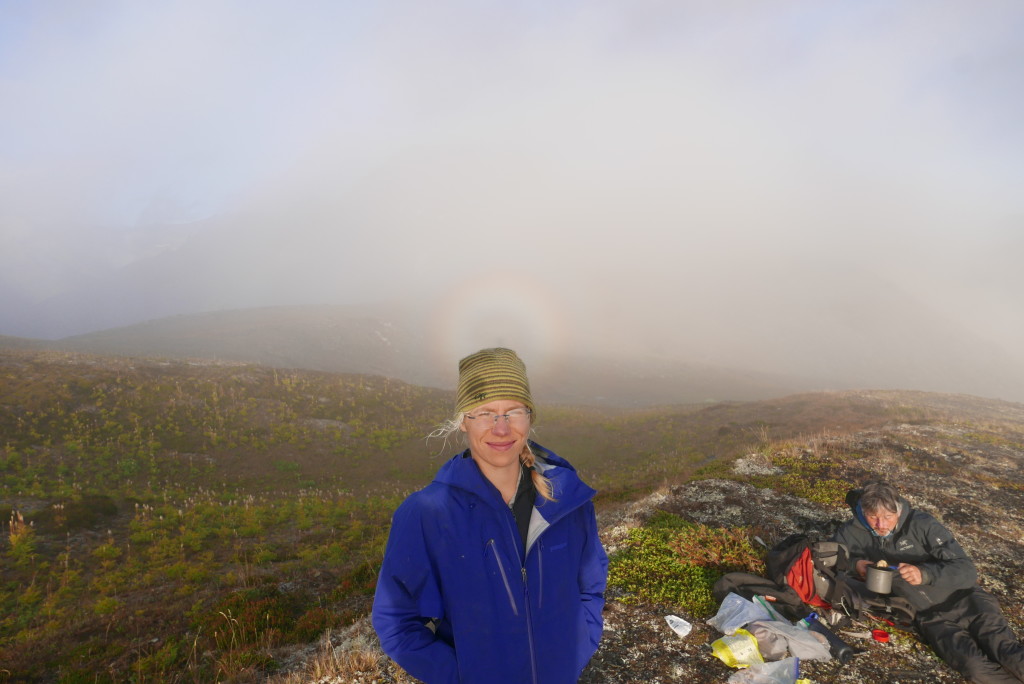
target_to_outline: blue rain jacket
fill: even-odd
[[[556,501],[546,501],[538,495],[525,548],[512,512],[466,451],[444,463],[431,485],[409,496],[395,512],[375,595],[372,620],[384,651],[409,673],[429,684],[453,682],[499,684],[563,684],[576,681],[600,643],[608,560],[598,536],[592,497],[596,492],[583,483],[570,463],[531,441],[537,468],[552,482]]]

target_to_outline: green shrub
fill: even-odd
[[[179,657],[180,645],[178,641],[172,639],[167,641],[157,650],[138,659],[133,666],[133,670],[139,681],[148,681],[151,677],[154,682],[170,677],[165,676],[180,670]]]
[[[762,552],[751,545],[752,534],[748,528],[714,528],[699,524],[685,526],[669,540],[669,545],[677,554],[679,558],[700,566],[714,570],[719,576],[732,572],[748,572],[754,574],[764,574],[764,564]]]
[[[264,545],[259,545],[256,549],[253,555],[253,563],[257,565],[267,565],[277,560],[277,554],[275,550]]]
[[[296,642],[314,642],[325,630],[339,626],[340,617],[333,611],[324,607],[318,606],[307,611],[296,621],[292,636]]]
[[[780,453],[775,453],[770,456],[772,464],[786,471],[780,475],[762,475],[751,477],[750,482],[755,486],[797,496],[813,502],[825,505],[842,505],[851,486],[850,482],[829,477],[829,471],[835,467],[833,463],[813,454],[803,453],[796,456]]]
[[[300,465],[294,461],[284,460],[276,460],[273,464],[275,469],[279,472],[284,473],[297,473],[300,469]]]
[[[34,528],[25,522],[24,518],[20,512],[12,511],[10,519],[8,538],[10,543],[8,552],[16,566],[28,566],[34,560],[37,539]]]
[[[713,614],[718,607],[711,592],[714,582],[727,572],[737,571],[762,572],[763,558],[749,543],[747,530],[741,528],[732,530],[692,524],[672,514],[658,512],[645,526],[631,530],[622,548],[611,556],[609,567],[609,586],[622,592],[621,601],[625,603],[646,603],[679,607],[690,616],[703,617]]]
[[[336,589],[332,594],[332,600],[340,600],[354,596],[365,596],[372,595],[375,590],[380,567],[380,561],[362,563],[343,575]]]
[[[118,599],[111,597],[104,597],[97,600],[93,608],[94,612],[98,615],[104,616],[112,614],[120,607],[121,603]]]
[[[281,642],[283,633],[290,632],[302,611],[303,598],[297,595],[281,593],[274,585],[265,585],[249,589],[234,592],[220,601],[211,610],[204,612],[196,623],[197,632],[212,637],[216,648],[222,650],[232,650],[241,646],[276,646]]]
[[[122,555],[122,551],[114,544],[109,542],[101,545],[96,548],[91,552],[93,556],[101,561],[113,561],[117,559]]]

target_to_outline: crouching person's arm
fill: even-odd
[[[922,562],[914,564],[920,573],[920,584],[934,586],[949,592],[969,588],[976,584],[978,576],[975,565],[948,529],[932,517],[927,524],[926,548],[929,558]],[[901,565],[901,575],[911,584],[916,584],[905,576]]]

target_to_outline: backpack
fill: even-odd
[[[847,615],[857,618],[869,618],[885,622],[900,629],[911,631],[916,629],[916,609],[907,599],[896,595],[879,595],[867,589],[865,583],[856,579],[852,579],[846,583],[844,594],[841,599],[836,601],[835,607]]]
[[[763,596],[773,604],[773,608],[789,620],[797,620],[805,616],[810,612],[793,589],[787,586],[780,586],[765,577],[744,572],[736,572],[726,573],[714,583],[712,590],[712,594],[717,604],[721,604],[730,592],[752,601],[757,596]]]
[[[845,546],[837,542],[820,540],[808,534],[793,534],[780,541],[768,551],[765,563],[768,578],[777,585],[793,590],[804,604],[825,611],[832,610],[836,619],[843,615],[854,618],[869,617],[887,622],[902,629],[913,629],[916,611],[907,599],[893,595],[879,595],[866,589],[863,581],[848,578],[849,554]]]
[[[845,571],[848,564],[848,553],[845,546],[836,542],[822,541],[807,534],[794,534],[782,540],[769,549],[766,559],[766,578],[741,572],[729,573],[720,578],[713,587],[713,595],[719,604],[730,591],[749,599],[756,595],[763,595],[773,602],[776,609],[791,621],[806,616],[815,608],[822,612],[833,604],[848,605]]]
[[[767,577],[778,586],[792,588],[803,603],[816,608],[830,608],[832,603],[839,603],[846,592],[844,576],[847,569],[849,558],[847,548],[838,542],[820,540],[810,534],[799,533],[788,536],[769,549],[765,562]]]
[[[719,604],[730,591],[751,600],[756,594],[766,596],[780,613],[792,620],[806,616],[814,608],[831,624],[848,617],[857,619],[867,617],[882,620],[902,629],[913,630],[916,610],[906,599],[892,595],[883,596],[867,590],[864,582],[848,577],[849,555],[845,546],[837,542],[823,541],[809,534],[792,534],[769,549],[766,559],[766,577],[740,572],[729,573],[720,578],[713,587],[713,596]]]

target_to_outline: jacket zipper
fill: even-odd
[[[514,515],[510,509],[507,521],[512,544],[521,563],[526,624],[531,668],[531,677],[533,684],[537,684],[538,680],[535,641],[533,629],[527,569],[525,556],[519,556],[518,546],[516,538],[518,534],[518,528],[515,524]]]
[[[540,540],[537,540],[534,545],[538,547],[536,553],[538,568],[538,609],[543,610],[543,579],[544,575],[542,558],[543,559],[542,547]]]
[[[509,580],[499,554],[497,550],[495,541],[492,537],[488,542],[496,561],[510,604],[513,614],[518,617],[519,613],[510,584]],[[525,579],[525,567],[524,569],[524,581]]]
[[[523,567],[524,594],[526,610],[526,622],[530,655],[532,682],[537,684],[538,680],[536,656],[534,635],[532,625],[532,619],[529,596],[529,589],[526,581],[527,575],[525,563]]]

